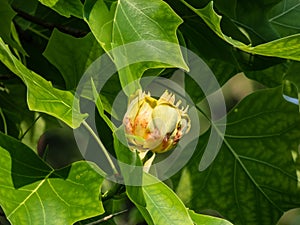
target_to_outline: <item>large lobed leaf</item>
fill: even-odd
[[[200,9],[196,9],[183,0],[181,0],[182,2],[199,16],[203,19],[206,24],[221,38],[228,43],[239,49],[252,54],[256,54],[260,55],[267,56],[279,57],[287,59],[300,60],[300,35],[296,34],[292,35],[262,44],[252,47],[254,46],[247,45],[226,35],[222,31],[221,26],[221,22],[222,16],[218,15],[213,8],[213,0],[205,7]]]
[[[257,224],[266,225],[275,224],[284,211],[292,208],[299,207],[300,192],[298,187],[299,183],[295,162],[296,158],[299,157],[298,148],[300,136],[300,119],[297,106],[285,101],[282,96],[281,88],[275,88],[256,92],[245,99],[238,105],[234,109],[227,117],[228,121],[224,142],[218,155],[213,164],[203,172],[198,171],[200,151],[187,168],[191,174],[192,194],[189,204],[194,210],[213,209],[217,211],[237,225],[248,225]],[[205,136],[202,139],[205,145]]]
[[[279,33],[281,36],[285,36],[295,34],[300,32],[300,5],[299,0],[282,0],[270,11],[268,20],[272,25]]]
[[[65,0],[39,0],[39,2],[49,7],[54,10],[58,13],[66,17],[70,17],[71,15],[80,18],[82,18],[82,15],[83,5],[80,0],[71,0],[73,1]]]
[[[42,161],[33,151],[23,144],[10,137],[0,133],[0,162],[1,166],[0,171],[0,204],[9,220],[12,224],[51,225],[70,225],[77,221],[104,213],[103,205],[99,200],[100,188],[104,178],[95,170],[94,165],[81,161],[59,170],[54,170]]]
[[[183,204],[173,191],[168,187],[156,178],[151,175],[144,173],[143,180],[143,190],[145,198],[147,204],[146,208],[150,215],[155,225],[163,225],[167,224],[180,225],[184,224],[187,225],[192,225],[193,223],[189,215],[187,210]]]
[[[134,152],[130,151],[126,146],[122,144],[125,140],[123,129],[121,128],[116,130],[114,137],[114,145],[118,158],[120,161],[120,167],[126,186],[127,195],[140,211],[148,224],[162,225],[169,224],[176,225],[189,224],[193,225],[193,221],[191,218],[187,209],[177,195],[165,184],[153,176],[147,173],[143,173],[139,156]],[[212,225],[219,225],[223,223],[230,225],[224,220],[218,219],[197,214],[192,214],[195,219],[195,223],[201,225],[200,221],[204,221]],[[127,163],[126,167],[123,163]],[[134,183],[134,186],[129,185]]]
[[[68,91],[64,91],[54,88],[51,83],[47,81],[43,78],[34,72],[25,67],[11,52],[8,46],[0,39],[0,59],[4,65],[8,68],[15,74],[21,78],[27,87],[27,102],[30,110],[38,111],[43,112],[60,119],[73,128],[77,128],[81,123],[87,116],[87,115],[80,113],[79,104],[78,100],[72,93]]]
[[[188,70],[181,53],[176,34],[177,27],[182,23],[182,19],[174,13],[170,6],[163,1],[159,0],[150,1],[142,0],[136,0],[132,1],[124,0],[119,0],[116,5],[113,4],[109,11],[106,5],[102,0],[97,2],[90,0],[85,3],[85,19],[88,23],[92,31],[96,38],[105,50],[116,49],[109,53],[113,58],[115,63],[119,70],[120,81],[124,90],[128,94],[132,94],[139,86],[136,81],[142,76],[144,72],[150,68],[155,68],[176,67]],[[135,46],[129,43],[142,42],[144,42]],[[133,86],[127,88],[126,86],[133,82]]]
[[[63,33],[55,29],[52,33],[46,49],[43,54],[48,60],[50,62],[60,71],[65,81],[67,90],[75,90],[82,76],[88,67],[103,53],[102,49],[91,33],[82,38],[76,38],[69,35]]]
[[[147,206],[146,207],[147,211],[149,214],[145,217],[148,224],[163,225],[167,224],[178,225],[186,225],[193,224],[200,225],[204,224],[215,225],[230,225],[231,223],[223,219],[213,217],[199,214],[196,213],[187,209],[179,198],[168,186],[151,175],[144,172],[143,181],[143,190]],[[145,212],[140,207],[141,212]]]
[[[279,2],[282,0],[264,0],[258,1],[236,0],[232,0],[225,2],[221,0],[216,0],[214,1],[216,8],[221,10],[219,14],[225,14],[224,20],[228,16],[233,23],[245,32],[253,45],[257,45],[258,44],[276,39],[280,37],[276,31],[270,23],[268,19],[268,15],[271,9]],[[222,27],[224,30],[228,29],[228,25],[223,23],[222,22]],[[242,39],[237,38],[241,41]],[[231,34],[231,32],[227,34]]]

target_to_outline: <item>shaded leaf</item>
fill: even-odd
[[[59,170],[54,170],[42,161],[33,151],[23,144],[12,138],[0,133],[0,156],[1,165],[0,174],[1,178],[0,183],[0,203],[7,217],[13,225],[14,224],[61,225],[72,224],[77,221],[104,213],[103,207],[99,198],[100,189],[103,179],[96,170],[94,165],[86,162],[77,162],[70,166]]]
[[[183,225],[181,224],[190,225],[194,224],[193,223],[189,215],[187,210],[184,205],[174,192],[166,185],[150,174],[144,173],[143,180],[143,190],[147,206],[145,207],[151,216],[154,224],[159,225],[171,224],[174,225]]]
[[[80,79],[89,65],[97,59],[103,52],[100,46],[91,33],[82,38],[76,38],[69,35],[63,33],[55,29],[52,34],[49,41],[46,49],[43,54],[61,73],[64,79],[68,90],[72,89],[75,90]]]
[[[39,0],[39,2],[49,7],[54,10],[61,15],[65,16],[66,17],[70,17],[71,15],[80,18],[82,18],[83,5],[80,0],[71,0],[73,1],[65,0]]]
[[[191,217],[194,223],[197,225],[207,224],[212,225],[231,225],[233,224],[228,221],[227,221],[224,219],[210,216],[206,215],[198,214],[191,210],[189,210],[189,214]]]
[[[286,36],[299,33],[300,31],[300,2],[297,0],[282,0],[270,11],[268,20],[273,26],[279,32],[281,36]]]
[[[12,20],[16,14],[12,9],[9,4],[7,0],[0,0],[1,9],[0,12],[1,17],[0,22],[0,36],[4,41],[8,42],[8,43],[12,41],[10,37],[11,30],[11,26]]]
[[[234,2],[236,3],[234,6],[224,3],[223,4],[230,8],[234,10],[234,14],[228,15],[233,22],[247,35],[253,45],[257,45],[266,42],[279,38],[278,34],[271,24],[270,24],[268,19],[268,15],[270,11],[274,5],[282,0],[270,0],[252,1],[252,2],[245,0],[240,0]]]
[[[22,121],[32,121],[34,118],[33,112],[29,112],[26,100],[26,88],[18,77],[13,77],[15,78],[3,83],[5,90],[0,92],[0,108],[2,108],[4,114],[6,119],[9,124],[8,129],[8,134],[16,138],[20,137],[19,136],[21,131],[18,129],[16,134],[13,134],[13,132],[9,132],[14,128],[19,127]]]
[[[281,85],[282,85],[283,78],[287,71],[289,67],[289,63],[282,63],[277,65],[276,65],[263,70],[251,71],[245,71],[244,74],[249,78],[255,80],[259,82],[267,87],[277,87]]]
[[[300,34],[297,34],[282,38],[262,44],[258,45],[254,47],[245,44],[226,35],[222,32],[220,24],[221,22],[222,16],[218,15],[213,8],[213,2],[211,2],[205,7],[201,9],[196,9],[184,1],[182,0],[183,3],[203,19],[210,28],[221,38],[228,43],[239,49],[252,54],[257,54],[267,56],[279,57],[283,58],[296,60],[300,60]]]
[[[81,114],[80,112],[78,99],[75,98],[71,92],[59,90],[60,89],[53,88],[51,83],[43,79],[42,77],[26,68],[20,61],[15,58],[9,49],[7,45],[4,44],[2,40],[0,40],[0,60],[15,74],[21,78],[27,87],[27,102],[30,110],[44,112],[55,117],[60,119],[73,128],[78,127],[87,115]]]
[[[32,15],[35,13],[39,3],[37,0],[27,0],[25,5],[23,0],[15,0],[11,2],[13,3],[12,4],[13,8],[18,9],[22,9],[22,11],[27,13],[31,15]],[[30,25],[32,23],[18,16],[14,18],[14,22],[24,30],[26,30]]]
[[[25,54],[25,52],[19,43],[12,39],[11,33],[12,34],[11,30],[13,25],[12,21],[16,14],[12,9],[7,0],[0,0],[0,6],[1,4],[0,13],[0,36],[6,43],[15,48],[22,53]]]
[[[202,172],[197,171],[200,158],[201,148],[187,169],[190,174],[193,192],[189,206],[196,210],[211,209],[216,210],[237,225],[259,224],[264,225],[275,224],[283,212],[300,205],[299,199],[300,195],[296,167],[294,159],[298,155],[297,151],[300,137],[299,129],[300,119],[297,106],[286,102],[282,96],[281,87],[257,92],[245,98],[227,117],[227,127],[224,142],[218,155],[214,162],[209,168]]]
[[[299,76],[300,66],[300,62],[291,62],[289,67],[283,79],[284,80],[283,87],[284,91],[282,92],[290,97],[295,98],[295,100],[299,105],[300,89],[300,80]]]

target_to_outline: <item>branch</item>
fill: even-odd
[[[75,37],[81,37],[85,36],[88,32],[89,31],[79,30],[75,29],[71,27],[66,27],[58,24],[52,23],[45,21],[40,18],[33,16],[15,7],[12,7],[15,12],[17,12],[18,15],[24,19],[35,24],[39,25],[52,31],[55,28],[59,30],[64,33],[69,34]]]
[[[128,211],[126,208],[125,210],[111,214],[101,219],[88,224],[86,225],[95,225],[106,221],[116,216],[124,213]]]

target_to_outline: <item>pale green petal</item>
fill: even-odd
[[[175,129],[179,120],[180,120],[180,116],[177,109],[167,104],[161,104],[163,105],[158,105],[153,111],[152,117],[156,127],[157,128],[160,130],[162,135],[164,134],[172,133]]]

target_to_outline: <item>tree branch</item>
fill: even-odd
[[[55,28],[59,30],[64,33],[69,34],[75,37],[81,37],[85,36],[88,32],[83,30],[78,30],[71,27],[66,27],[58,24],[52,23],[45,21],[40,18],[33,16],[15,7],[13,7],[13,9],[19,16],[28,21],[41,26],[48,29],[52,31]]]

